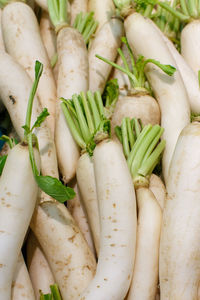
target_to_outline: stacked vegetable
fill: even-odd
[[[0,135],[0,196],[0,300],[125,300],[199,300],[200,260],[200,203],[199,199],[200,157],[200,126],[199,122],[200,106],[200,77],[198,57],[199,3],[195,1],[121,0],[43,0],[23,2],[1,1],[0,19]]]

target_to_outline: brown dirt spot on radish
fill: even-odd
[[[112,223],[117,223],[117,221],[118,220],[114,219],[113,218]]]
[[[16,101],[14,97],[15,96],[9,95],[9,98],[14,106],[15,102],[16,104]]]
[[[9,192],[7,192],[6,195],[10,196],[12,194]]]
[[[130,280],[131,276],[130,274],[129,274],[127,279]]]
[[[0,268],[3,268],[5,265],[6,264],[0,264]]]
[[[116,208],[116,203],[113,203],[113,208]]]
[[[69,241],[73,243],[76,236],[76,234],[75,234],[69,238],[68,239]]]
[[[97,285],[97,288],[100,288],[100,285]]]
[[[113,236],[110,235],[106,236],[105,237],[109,239]]]
[[[111,247],[115,247],[117,245],[115,244],[110,244]]]
[[[118,229],[116,228],[114,228],[113,231],[118,231]]]
[[[108,279],[106,278],[104,278],[104,281],[108,281]]]

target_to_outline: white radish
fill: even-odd
[[[35,15],[32,9],[27,5],[21,2],[16,2],[7,5],[3,10],[2,21],[2,27],[6,50],[11,56],[15,58],[20,65],[21,64],[33,81],[34,79],[34,71],[35,61],[38,60],[43,64],[44,71],[37,89],[37,93],[43,108],[46,107],[50,114],[47,120],[48,125],[51,130],[52,137],[54,137],[55,122],[56,114],[56,87],[52,71],[48,57],[40,35],[39,26]]]
[[[185,87],[188,95],[188,97],[190,104],[191,111],[198,114],[200,111],[200,89],[199,85],[198,78],[193,70],[189,65],[184,58],[178,51],[170,40],[155,26],[155,27],[158,31],[164,40],[172,56],[175,61],[178,68]],[[153,21],[152,24],[154,24]]]
[[[28,269],[33,287],[36,299],[39,299],[40,295],[39,291],[41,290],[44,294],[47,294],[51,292],[50,289],[50,285],[53,285],[55,282],[52,272],[39,244],[33,233],[31,231],[28,236],[27,243],[27,249],[26,253],[27,259],[27,263]]]
[[[112,131],[114,131],[115,126],[117,126],[121,125],[123,117],[128,117],[132,119],[134,117],[141,120],[143,125],[152,124],[152,125],[161,123],[160,122],[160,109],[156,100],[151,96],[147,94],[138,93],[138,95],[126,96],[119,96],[119,98],[116,104],[112,118],[112,122],[111,123],[112,127]]]
[[[88,219],[92,234],[96,251],[97,255],[98,256],[100,244],[100,223],[98,203],[97,195],[96,190],[95,176],[94,173],[93,158],[88,155],[88,153],[84,153],[80,158],[78,162],[76,173],[77,179],[78,184],[82,198],[83,204],[87,213]]]
[[[20,254],[18,258],[16,270],[15,270],[13,279],[12,284],[12,288],[11,299],[14,300],[25,300],[23,299],[30,300],[35,300],[40,298],[35,298],[34,292],[30,277],[23,257],[21,253]]]
[[[101,228],[100,243],[100,248],[97,269],[95,276],[91,283],[79,299],[84,300],[94,299],[99,300],[108,299],[119,300],[124,299],[127,293],[131,280],[135,254],[136,232],[136,207],[134,190],[131,178],[121,147],[115,141],[105,140],[98,145],[94,151],[94,167],[99,207]]]
[[[69,211],[78,225],[84,237],[88,244],[91,251],[94,255],[95,257],[95,251],[94,244],[92,236],[90,227],[88,221],[88,219],[82,201],[80,190],[78,186],[77,181],[73,182],[68,184],[73,188],[76,193],[76,196],[72,199],[67,201],[67,207]]]
[[[176,299],[186,300],[191,299],[198,300],[198,290],[200,274],[200,245],[199,241],[200,229],[200,221],[199,216],[200,212],[199,197],[199,184],[200,168],[199,170],[200,157],[198,149],[200,144],[200,123],[194,122],[183,129],[178,139],[170,166],[169,174],[166,181],[167,197],[164,210],[161,236],[159,265],[161,300]]]
[[[158,272],[159,248],[160,236],[162,217],[162,213],[161,208],[151,190],[147,188],[140,188],[136,190],[138,209],[138,219],[137,242],[136,255],[131,287],[128,295],[127,300],[155,300],[156,295],[157,291],[158,279]]]
[[[199,53],[200,49],[199,37],[200,31],[200,20],[194,20],[186,26],[184,28],[181,33],[181,53],[184,58],[188,64],[192,69],[195,73],[197,77],[198,76],[198,72],[200,69],[200,57]]]
[[[25,143],[17,145],[10,151],[0,179],[0,192],[1,196],[0,211],[0,266],[1,264],[0,273],[0,298],[6,300],[11,300],[11,285],[18,258],[23,242],[26,233],[35,207],[38,191],[38,187],[33,174],[30,161],[28,147]],[[35,150],[36,162],[38,169],[40,164],[39,154],[37,150]]]
[[[109,21],[111,17],[115,15],[115,8],[114,4],[112,0],[100,0],[102,1],[94,0],[89,0],[88,3],[88,11],[92,11],[94,12],[95,20],[99,23],[97,31],[101,29],[104,24]]]
[[[32,219],[31,227],[38,239],[48,261],[56,281],[59,286],[62,297],[63,300],[70,300],[77,299],[79,296],[86,288],[94,276],[96,265],[95,259],[77,225],[63,204],[57,203],[46,202],[40,204]]]
[[[82,91],[88,91],[88,56],[85,44],[81,35],[78,31],[70,27],[66,27],[59,31],[57,38],[58,64],[58,71],[57,92],[58,98],[62,97],[68,99],[70,99],[74,93],[79,93]],[[63,177],[64,182],[68,182],[74,177],[78,159],[80,155],[80,151],[73,138],[68,127],[62,111],[59,105],[59,114],[56,123],[56,133],[55,140],[57,151],[58,160],[59,168]]]
[[[116,59],[117,54],[117,50],[121,44],[121,38],[124,32],[123,25],[122,21],[118,18],[114,18],[106,22],[98,32],[93,40],[89,49],[89,89],[93,92],[98,90],[102,93],[104,89],[107,80],[111,71],[111,66],[106,64],[102,61],[95,57],[96,54],[103,56],[108,59],[112,61]]]
[[[30,91],[32,87],[32,83],[29,77],[22,67],[15,62],[9,55],[3,52],[0,52],[0,65],[1,69],[0,78],[0,97],[9,113],[12,123],[17,133],[22,140],[25,132],[22,127],[24,124],[26,116],[26,110],[27,104],[29,97]],[[41,158],[41,169],[43,175],[49,175],[54,177],[58,177],[57,162],[55,147],[54,143],[49,130],[45,124],[43,124],[35,132],[38,138],[38,140]],[[42,110],[41,106],[37,97],[34,100],[32,116],[32,124],[34,123],[37,117]]]
[[[155,66],[149,63],[146,67],[146,74],[160,106],[161,112],[161,125],[165,130],[163,137],[166,141],[166,147],[163,156],[162,164],[163,166],[163,174],[165,181],[168,175],[169,166],[176,143],[181,130],[190,122],[190,112],[188,98],[179,71],[177,70],[172,78],[164,74]],[[128,41],[134,53],[137,55],[141,54],[147,58],[152,58],[158,60],[163,64],[169,64],[176,67],[175,62],[165,43],[153,25],[152,27],[149,21],[137,13],[133,13],[125,19],[125,29]],[[148,39],[150,35],[152,39]],[[145,45],[143,42],[145,39]]]

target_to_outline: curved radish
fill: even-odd
[[[121,20],[117,18],[113,18],[106,22],[98,32],[93,40],[89,49],[89,89],[93,92],[98,91],[103,92],[105,85],[112,67],[99,60],[95,55],[97,54],[101,55],[110,60],[114,61],[117,55],[117,48],[119,48],[121,44],[121,37],[124,31],[123,24]]]
[[[157,201],[150,189],[146,188],[140,188],[136,190],[138,210],[138,219],[137,242],[136,254],[132,284],[128,294],[127,300],[147,300],[155,300],[155,296],[157,291],[158,277],[159,244],[160,240],[161,225],[162,219],[162,212],[160,206]]]
[[[171,159],[177,139],[181,131],[190,121],[190,112],[188,99],[182,80],[178,71],[177,70],[173,78],[170,78],[159,71],[156,66],[149,64],[146,67],[146,74],[160,106],[161,112],[161,124],[165,131],[163,137],[167,141],[162,162],[164,179],[166,180]],[[134,13],[125,19],[125,29],[128,41],[134,53],[143,55],[147,58],[154,58],[165,64],[169,64],[176,67],[176,65],[165,43],[157,32],[154,26],[150,26],[149,22],[142,16],[136,13]],[[144,39],[146,42],[145,47],[143,43]],[[151,39],[147,38],[151,35]]]
[[[34,79],[34,65],[36,60],[39,60],[44,66],[44,71],[38,86],[37,94],[39,98],[43,108],[46,107],[50,114],[47,120],[48,125],[51,130],[52,137],[54,137],[55,122],[56,114],[56,88],[49,60],[41,38],[38,23],[33,11],[29,6],[21,2],[16,2],[7,5],[3,10],[2,21],[2,27],[6,50],[11,56],[15,58],[20,65],[21,64],[33,81]]]
[[[98,145],[94,151],[94,167],[100,215],[101,230],[99,255],[97,269],[95,276],[91,283],[79,299],[81,300],[98,299],[104,299],[105,295],[109,299],[121,300],[125,297],[130,284],[135,254],[136,232],[136,210],[135,195],[130,174],[120,146],[115,141],[105,140]]]
[[[87,213],[88,219],[92,234],[96,251],[98,256],[100,244],[100,221],[99,216],[98,201],[96,191],[96,186],[94,174],[93,159],[87,154],[89,153],[85,153],[79,159],[76,171],[77,180],[80,191],[82,197],[83,205],[84,206]]]
[[[176,299],[186,300],[191,299],[198,300],[198,290],[200,274],[200,245],[199,241],[200,231],[200,221],[199,216],[200,212],[199,199],[199,181],[200,171],[199,167],[200,157],[198,149],[200,145],[200,138],[199,134],[200,128],[200,124],[195,122],[185,127],[182,131],[177,142],[176,146],[170,166],[169,175],[166,181],[167,197],[163,217],[163,221],[160,246],[160,258],[159,262],[161,300]]]
[[[58,283],[62,296],[62,300],[70,300],[77,299],[79,296],[86,288],[94,276],[96,265],[95,259],[77,225],[63,204],[57,203],[46,202],[40,204],[32,219],[31,227],[38,239],[48,261],[56,281]]]
[[[50,293],[50,285],[54,284],[55,280],[51,271],[49,265],[47,261],[37,240],[31,230],[28,236],[27,243],[27,249],[26,253],[27,259],[27,263],[28,269],[35,294],[36,299],[39,299],[40,295],[39,291],[41,290],[44,293]]]
[[[30,300],[36,300],[34,293],[33,288],[29,274],[27,270],[26,263],[25,265],[24,259],[21,253],[20,254],[18,258],[17,265],[14,275],[12,283],[12,290],[11,299],[14,300],[25,300],[23,299]]]
[[[0,239],[0,263],[2,267],[0,269],[0,298],[6,300],[10,300],[11,294],[11,288],[12,280],[17,263],[18,258],[23,242],[27,230],[34,210],[37,197],[38,189],[36,182],[34,178],[30,162],[28,147],[26,144],[22,143],[17,145],[12,149],[10,151],[3,170],[0,181],[1,206],[0,229],[1,234]],[[40,161],[37,149],[35,152],[37,166],[39,167]]]

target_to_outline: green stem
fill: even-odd
[[[72,98],[75,108],[77,115],[77,116],[79,123],[83,138],[86,142],[86,143],[90,140],[91,136],[91,134],[90,134],[87,122],[85,118],[85,116],[79,101],[78,96],[74,94],[72,97]]]
[[[141,166],[138,170],[138,174],[145,176],[146,176],[150,175],[157,164],[159,160],[159,158],[165,147],[166,143],[165,139],[164,141],[163,139],[158,145],[156,148],[148,158]]]
[[[164,131],[164,129],[160,127],[159,130],[158,134],[156,136],[153,140],[149,147],[148,148],[148,149],[145,154],[143,160],[143,162],[145,162],[151,154],[153,150],[158,142]]]
[[[94,96],[98,109],[100,116],[104,116],[104,110],[103,103],[101,95],[102,94],[98,91],[97,90],[94,94]]]
[[[56,300],[62,300],[61,297],[58,287],[58,286],[59,285],[55,284],[50,286],[51,292],[53,296],[53,299]]]
[[[81,149],[85,149],[86,147],[86,142],[85,144],[84,140],[81,135],[77,129],[77,125],[76,127],[74,121],[72,118],[65,103],[63,102],[62,101],[61,106],[62,110],[64,114],[68,125],[73,136],[73,137],[78,145],[79,145]]]
[[[35,160],[33,148],[32,133],[30,133],[27,135],[27,139],[29,151],[29,156],[33,172],[34,176],[35,177],[39,176],[39,172],[37,168],[37,166]]]
[[[68,17],[67,10],[68,0],[47,0],[49,15],[52,23],[57,31],[60,25],[68,25]]]
[[[181,8],[183,12],[184,15],[189,16],[189,11],[188,13],[187,5],[185,0],[180,0]]]
[[[168,3],[162,2],[159,1],[158,4],[163,8],[167,10],[172,13],[172,14],[178,18],[182,21],[185,21],[186,22],[190,20],[190,16],[184,14],[176,10],[172,7],[167,4]]]
[[[141,133],[138,137],[131,151],[127,161],[129,168],[130,170],[131,168],[131,166],[134,158],[139,148],[143,142],[146,136],[150,130],[151,130],[152,126],[151,124],[147,125],[143,128],[143,129]]]
[[[126,122],[128,134],[128,139],[130,147],[130,152],[135,142],[135,137],[133,129],[134,129],[134,120],[130,120],[130,118],[126,118]]]
[[[93,121],[93,120],[89,106],[89,105],[84,92],[81,92],[80,94],[84,109],[85,115],[87,122],[90,133],[93,134],[95,131],[95,127]]]
[[[99,113],[98,108],[95,101],[94,96],[91,91],[89,91],[87,92],[88,102],[89,100],[91,110],[93,115],[95,127],[95,130],[97,130],[99,125],[101,121],[101,118]]]
[[[122,141],[123,149],[126,159],[127,159],[130,153],[130,151],[128,139],[128,134],[127,125],[126,118],[123,118],[121,127],[122,137]]]
[[[39,80],[42,74],[43,70],[43,66],[40,62],[36,61],[35,68],[35,72],[37,75],[35,79],[32,87],[31,90],[28,102],[26,117],[25,125],[30,131],[31,123],[31,118],[33,103],[36,92],[38,86]],[[27,134],[26,129],[24,135],[25,137]]]
[[[136,154],[135,155],[133,162],[132,160],[131,169],[131,173],[133,178],[135,178],[138,174],[138,169],[139,169],[141,165],[146,152],[147,152],[148,148],[152,142],[156,137],[160,130],[160,126],[158,125],[151,128],[151,129],[143,140],[143,142],[138,149]]]
[[[189,15],[192,17],[197,18],[198,16],[198,10],[196,5],[196,1],[192,0],[188,0],[187,5],[188,3],[188,7]]]

